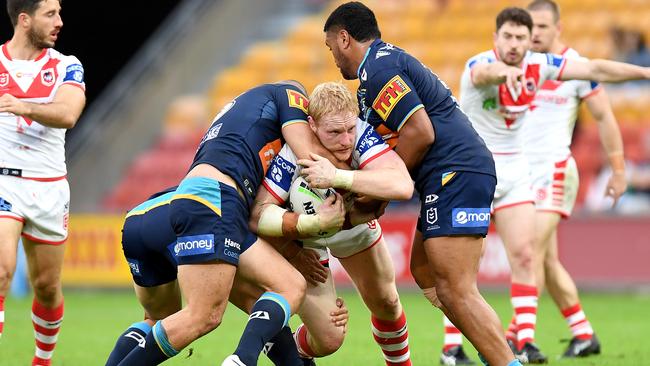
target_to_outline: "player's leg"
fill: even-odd
[[[235,357],[245,365],[256,365],[260,353],[268,341],[288,324],[290,316],[298,310],[305,296],[306,283],[302,275],[281,256],[272,246],[259,237],[240,257],[238,274],[247,280],[258,285],[265,291],[253,305],[250,316],[237,348],[232,356],[226,359],[223,364],[231,364],[231,357]]]
[[[373,337],[382,350],[387,365],[411,365],[408,341],[408,332],[406,316],[401,305],[395,282],[395,275],[394,266],[384,240],[380,238],[378,243],[354,255],[339,260],[355,284],[364,302],[371,312],[371,320]]]
[[[507,365],[514,360],[514,356],[508,347],[503,336],[499,319],[494,311],[483,298],[479,292],[476,284],[479,262],[481,255],[483,238],[478,236],[450,236],[448,237],[435,237],[426,239],[424,245],[431,268],[436,280],[436,289],[437,297],[446,310],[448,316],[480,353],[484,355],[490,365]]]
[[[17,248],[23,224],[19,217],[9,217],[0,211],[0,337],[2,336],[5,318],[4,304],[4,300],[9,290],[16,267]]]

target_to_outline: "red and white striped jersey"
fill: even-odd
[[[547,80],[554,80],[560,77],[564,64],[564,58],[555,55],[529,52],[524,58],[521,66],[525,76],[522,89],[518,91],[509,91],[505,84],[476,87],[472,79],[472,70],[474,66],[483,63],[491,63],[499,60],[495,50],[490,50],[479,54],[469,59],[461,79],[461,91],[460,106],[469,117],[474,128],[484,140],[489,150],[495,153],[517,153],[522,151],[522,142],[520,130],[524,116],[533,100],[540,86]]]
[[[582,100],[594,94],[600,90],[599,83],[580,80],[562,81],[547,80],[543,84],[536,96],[526,116],[523,131],[523,137],[526,154],[534,155],[555,161],[560,158],[564,158],[570,154],[570,145],[575,124],[579,109],[579,105]],[[573,49],[567,48],[562,54],[565,59],[584,59]]]
[[[0,168],[21,169],[23,177],[38,178],[49,178],[65,176],[66,172],[64,149],[66,129],[46,127],[28,118],[0,112]],[[7,51],[7,44],[0,46],[0,95],[7,93],[23,101],[34,103],[48,103],[52,101],[60,86],[66,84],[77,86],[85,91],[84,70],[79,60],[73,56],[66,56],[53,49],[45,49],[35,60],[13,60]]]

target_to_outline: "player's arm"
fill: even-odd
[[[420,163],[435,141],[435,132],[431,121],[425,109],[420,109],[411,115],[401,129],[395,151],[400,156],[409,172],[412,172]]]
[[[310,185],[317,188],[326,188],[330,187],[344,189],[356,193],[383,200],[405,200],[410,199],[413,193],[413,183],[404,163],[394,151],[387,146],[387,150],[364,166],[361,170],[348,170],[335,168],[328,159],[316,154],[310,154],[313,160],[301,159],[297,163],[304,166],[301,173]]]
[[[602,146],[607,154],[609,163],[612,170],[612,175],[609,179],[605,194],[614,198],[614,204],[625,191],[627,187],[625,169],[625,164],[623,151],[623,143],[620,130],[610,104],[609,99],[604,89],[601,87],[596,92],[585,99],[586,106],[598,124],[599,133]]]
[[[5,94],[0,97],[0,112],[7,112],[33,120],[48,127],[69,129],[74,127],[83,110],[86,98],[83,89],[74,85],[62,84],[58,90],[52,101],[48,103],[36,103],[23,101],[9,94]]]
[[[520,79],[524,72],[520,68],[507,65],[499,60],[495,62],[487,63],[479,63],[471,67],[471,78],[472,82],[475,86],[480,87],[505,83],[511,90],[515,90]]]
[[[559,80],[592,80],[602,82],[620,82],[629,80],[650,79],[650,68],[633,65],[631,64],[601,59],[586,60],[572,59],[566,59],[563,71],[559,75]]]
[[[251,211],[251,215],[249,221],[249,226],[252,231],[264,236],[275,237],[282,237],[287,240],[291,240],[316,236],[320,232],[341,228],[344,222],[345,216],[345,211],[342,197],[337,194],[328,197],[319,208],[315,215],[300,214],[289,211],[279,206],[280,202],[271,193],[267,191],[265,187],[261,187],[258,192],[255,202]]]
[[[294,153],[299,159],[308,159],[310,153],[315,153],[328,159],[338,168],[349,169],[349,165],[345,162],[338,161],[331,152],[328,151],[320,142],[306,122],[304,123],[301,122],[289,124],[283,127],[282,130],[283,137]]]

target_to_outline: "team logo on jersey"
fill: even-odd
[[[290,187],[292,182],[292,178],[295,172],[296,168],[294,164],[278,155],[272,162],[270,171],[267,175],[275,184],[286,191],[288,191]]]
[[[307,98],[301,93],[291,89],[287,89],[288,103],[290,107],[298,108],[307,114],[308,112],[307,108],[309,103]]]
[[[427,223],[432,224],[433,224],[438,221],[437,208],[429,208],[426,212],[426,219]]]
[[[66,73],[63,82],[69,81],[73,81],[79,83],[83,83],[84,79],[84,71],[82,65],[78,64],[71,64],[73,65],[69,65],[66,69]]]
[[[4,87],[8,85],[9,81],[9,74],[7,73],[0,73],[0,87]]]
[[[393,109],[403,97],[411,91],[410,88],[398,74],[390,80],[384,86],[378,94],[372,105],[373,108],[385,122],[386,121]]]
[[[54,70],[52,68],[48,68],[41,71],[41,81],[43,85],[47,86],[51,86],[54,84],[55,80]]]

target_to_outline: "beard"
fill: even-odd
[[[55,46],[53,41],[48,41],[48,34],[44,34],[36,29],[33,28],[28,31],[27,35],[30,42],[34,48],[39,49],[51,48]]]

